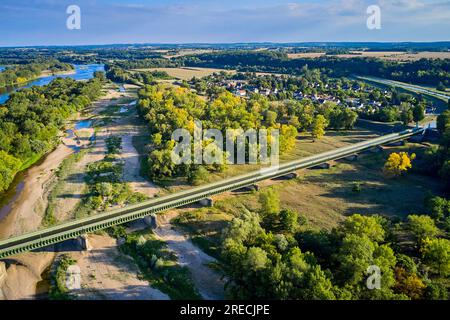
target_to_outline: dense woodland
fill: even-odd
[[[349,109],[330,103],[317,108],[308,99],[301,102],[293,100],[287,100],[280,102],[272,102],[266,97],[257,94],[248,99],[243,99],[235,96],[229,92],[222,92],[210,101],[206,101],[196,94],[185,88],[160,85],[152,85],[140,90],[138,106],[141,114],[148,123],[152,139],[153,150],[149,156],[149,174],[154,180],[179,176],[186,176],[190,182],[200,180],[207,170],[223,170],[223,165],[208,166],[201,168],[197,165],[175,166],[170,160],[170,155],[175,143],[171,139],[171,135],[174,130],[180,128],[189,129],[192,134],[194,120],[201,120],[204,129],[219,129],[225,137],[225,130],[240,128],[244,130],[264,128],[268,129],[275,128],[280,130],[280,153],[286,152],[294,147],[296,138],[299,131],[311,130],[314,138],[322,136],[326,127],[337,129],[352,128],[358,115]],[[221,149],[226,151],[226,145]]]
[[[240,71],[263,72],[274,72],[292,74],[297,74],[304,65],[308,65],[312,69],[320,69],[329,75],[334,77],[349,76],[354,74],[363,75],[368,75],[391,79],[410,83],[427,84],[436,86],[441,82],[447,86],[450,84],[450,59],[424,59],[402,63],[371,58],[359,58],[343,59],[330,56],[312,59],[289,59],[286,54],[278,52],[270,52],[233,51],[231,52],[221,52],[178,58],[187,66],[223,68],[236,69]]]
[[[93,79],[86,82],[78,82],[69,78],[57,78],[48,85],[40,87],[36,86],[12,93],[10,99],[0,107],[0,192],[6,190],[14,178],[18,171],[36,161],[58,143],[59,130],[64,126],[64,121],[76,112],[82,110],[101,94],[101,82],[97,79]]]
[[[106,77],[110,80],[116,82],[132,84],[140,85],[143,84],[152,84],[156,83],[156,80],[166,80],[173,79],[164,71],[127,71],[120,67],[116,64],[111,65],[109,64],[105,64]]]
[[[18,65],[7,67],[4,71],[0,72],[0,88],[8,86],[18,85],[23,84],[40,76],[42,72],[47,70],[52,73],[56,73],[66,71],[73,70],[73,65],[67,63],[63,63],[56,60],[52,60],[44,62],[28,63],[29,64]]]

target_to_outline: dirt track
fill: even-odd
[[[173,229],[172,225],[170,222],[178,213],[173,213],[160,216],[158,228],[154,231],[158,238],[159,238],[167,243],[169,249],[171,250],[177,255],[179,264],[187,267],[191,273],[193,281],[203,298],[207,300],[220,300],[224,299],[224,282],[221,278],[221,275],[207,265],[218,261],[202,251],[197,247],[183,234]]]

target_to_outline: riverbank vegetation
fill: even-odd
[[[70,291],[67,287],[67,282],[68,278],[67,271],[70,266],[76,264],[76,260],[72,259],[67,255],[62,255],[59,259],[55,270],[51,277],[51,281],[49,293],[49,300],[70,300],[71,298]]]
[[[110,136],[105,140],[106,148],[106,154],[103,160],[91,163],[87,167],[85,180],[87,184],[88,191],[85,197],[80,203],[76,209],[75,214],[76,217],[81,217],[92,214],[94,212],[103,211],[114,206],[137,203],[148,199],[145,195],[132,190],[128,184],[123,182],[123,172],[124,162],[117,157],[121,149],[121,137],[115,136]]]
[[[0,88],[23,84],[27,82],[35,79],[41,76],[42,73],[47,70],[53,74],[74,70],[73,64],[59,62],[59,61],[51,59],[52,60],[47,61],[16,65],[7,68],[4,71],[0,72]]]
[[[1,177],[0,192],[5,191],[18,171],[25,169],[37,161],[46,153],[59,143],[59,134],[67,119],[72,115],[86,107],[101,95],[102,84],[97,78],[84,82],[78,82],[69,78],[57,78],[47,86],[27,88],[13,93],[6,103],[0,106],[0,173]]]
[[[120,226],[113,229],[113,233],[123,239],[123,244],[119,246],[120,251],[132,257],[136,263],[146,279],[152,287],[156,288],[169,295],[171,299],[179,300],[200,299],[201,297],[193,283],[188,268],[177,263],[177,258],[175,254],[167,248],[167,244],[163,241],[157,239],[150,230],[144,230],[128,233]]]

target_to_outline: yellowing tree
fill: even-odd
[[[406,172],[412,168],[412,160],[414,160],[416,156],[414,153],[410,155],[406,152],[400,152],[398,153],[391,153],[389,157],[384,166],[383,170],[386,175],[392,177],[400,176],[402,173]]]
[[[312,125],[312,137],[314,142],[316,138],[317,139],[320,139],[325,133],[325,129],[328,125],[328,123],[326,119],[323,115],[319,114],[314,119]]]

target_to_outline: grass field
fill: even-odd
[[[209,75],[223,71],[230,73],[235,73],[235,71],[227,70],[223,69],[205,68],[192,68],[185,67],[181,68],[154,68],[138,69],[134,69],[134,71],[165,71],[171,76],[180,80],[189,80],[193,77],[201,78]]]
[[[406,146],[386,148],[383,152],[361,154],[357,162],[345,161],[338,161],[331,169],[315,170],[310,169],[300,171],[298,178],[290,180],[266,181],[260,184],[262,191],[266,188],[274,188],[279,193],[282,208],[290,208],[297,211],[305,227],[317,229],[330,229],[335,226],[347,216],[356,213],[367,215],[379,214],[385,216],[403,218],[410,214],[419,214],[424,211],[423,204],[427,191],[439,192],[439,181],[421,175],[410,173],[405,176],[394,179],[387,179],[381,170],[390,152],[399,151],[417,152],[426,147],[418,144],[407,144]],[[207,252],[217,257],[220,244],[221,231],[226,227],[228,221],[241,212],[243,207],[257,211],[259,207],[257,200],[259,195],[253,191],[248,193],[237,193],[221,195],[215,198],[215,205],[211,208],[202,208],[191,211],[185,210],[176,221],[179,226],[191,234],[194,242]],[[358,192],[354,191],[355,182],[359,184],[362,189]]]

